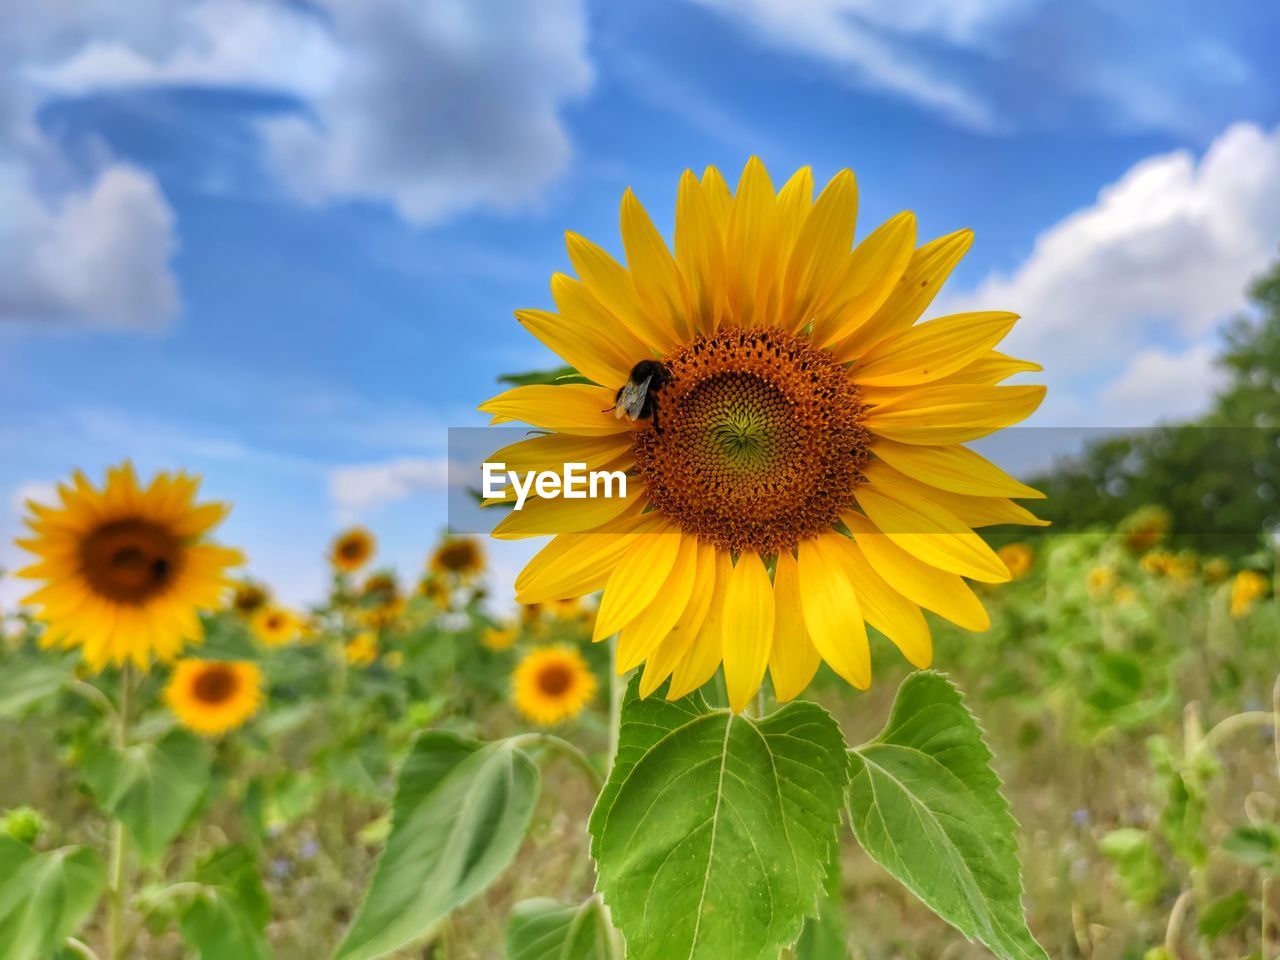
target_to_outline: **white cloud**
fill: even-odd
[[[389,505],[423,493],[446,491],[448,481],[448,458],[402,458],[385,462],[342,466],[332,469],[329,478],[330,495],[343,522],[349,522]]]
[[[0,209],[7,211],[0,227],[0,258],[6,265],[0,276],[0,320],[53,325],[76,324],[116,330],[155,330],[164,327],[178,310],[177,285],[168,266],[176,245],[173,214],[155,178],[134,167],[117,162],[106,167],[89,186],[46,199],[30,187],[26,171],[14,164],[0,174]]]
[[[313,201],[348,198],[390,201],[401,215],[414,223],[434,223],[472,208],[514,209],[534,201],[564,169],[572,151],[560,114],[564,102],[586,92],[593,78],[586,52],[585,16],[580,0],[499,0],[481,5],[464,0],[441,0],[428,4],[405,0],[358,4],[327,0],[332,28],[346,59],[337,85],[309,101],[310,114],[275,117],[262,124],[270,156],[283,179],[303,197]]]
[[[1194,347],[1225,318],[1244,307],[1248,283],[1280,253],[1280,128],[1267,132],[1251,124],[1236,124],[1222,133],[1199,160],[1183,150],[1144,159],[1100,192],[1096,202],[1067,216],[1038,237],[1029,256],[1012,272],[992,274],[970,294],[949,299],[943,309],[1008,308],[1024,317],[1002,348],[1044,363],[1051,383],[1050,405],[1061,417],[1110,412],[1085,409],[1085,400],[1094,397],[1100,375],[1115,374],[1121,359],[1156,341],[1182,354],[1183,373],[1193,373]],[[1149,356],[1135,376],[1154,377],[1161,365]],[[1201,380],[1186,385],[1188,396],[1205,397]],[[1115,396],[1135,398],[1139,395],[1122,391]]]
[[[768,44],[825,60],[852,70],[854,79],[866,86],[884,90],[936,110],[965,126],[987,130],[997,125],[990,106],[961,85],[931,69],[903,41],[916,36],[959,47],[981,46],[984,29],[1021,4],[1021,0],[967,0],[953,4],[940,0],[903,0],[890,4],[872,0],[813,0],[801,4],[786,0],[694,0],[700,4],[741,22]]]
[[[1160,422],[1174,422],[1191,418],[1204,412],[1216,392],[1223,385],[1224,375],[1215,365],[1216,350],[1212,344],[1200,343],[1176,354],[1157,348],[1144,349],[1132,357],[1123,372],[1099,391],[1097,407],[1099,419],[1107,425],[1145,426]]]

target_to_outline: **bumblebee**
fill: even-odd
[[[609,408],[619,420],[625,415],[632,421],[652,417],[655,432],[661,433],[658,408],[658,398],[662,388],[670,382],[671,374],[664,364],[657,360],[645,359],[635,364],[630,373],[628,382],[616,391],[614,407]]]

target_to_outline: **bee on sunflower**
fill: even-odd
[[[578,650],[567,646],[546,646],[534,649],[519,662],[514,675],[514,697],[517,708],[531,722],[545,726],[553,725],[575,717],[585,708],[595,695],[598,684],[595,676]]]
[[[260,669],[251,662],[184,659],[176,663],[164,692],[165,700],[181,724],[194,732],[206,736],[216,736],[239,727],[259,710],[262,700],[262,675]]]
[[[198,613],[219,607],[229,581],[226,570],[243,562],[242,553],[209,542],[208,535],[230,511],[227,503],[196,503],[200,479],[184,472],[156,474],[147,486],[141,486],[131,462],[107,469],[105,485],[99,490],[80,470],[58,487],[59,505],[47,506],[28,500],[30,537],[17,539],[17,544],[40,559],[16,574],[44,584],[22,601],[38,607],[37,619],[44,623],[43,645],[81,649],[87,666],[94,671],[130,663],[147,670],[152,661],[171,662],[187,645],[200,643],[204,633]]]
[[[668,697],[680,697],[708,681],[723,663],[731,708],[742,710],[770,671],[779,700],[791,699],[806,687],[823,659],[853,686],[866,688],[872,676],[867,624],[885,634],[915,666],[931,662],[931,638],[922,607],[975,632],[986,629],[989,617],[966,581],[1007,582],[1011,571],[973,530],[997,523],[1042,524],[1012,498],[1042,497],[964,445],[1023,419],[1039,407],[1044,387],[1002,383],[1012,375],[1042,368],[994,349],[1018,319],[1007,312],[964,313],[918,322],[973,239],[966,229],[916,246],[915,218],[901,212],[853,247],[858,192],[851,171],[840,171],[814,200],[812,173],[802,168],[777,192],[761,162],[752,158],[733,192],[717,170],[682,176],[676,206],[674,255],[629,190],[620,211],[626,266],[583,237],[569,233],[567,250],[579,277],[556,274],[550,284],[559,312],[519,311],[517,319],[591,383],[516,386],[481,405],[495,423],[522,422],[546,432],[504,448],[490,458],[554,471],[568,461],[629,473],[626,497],[575,500],[533,498],[494,527],[498,539],[556,534],[517,578],[517,600],[532,605],[603,591],[594,630],[596,640],[620,631],[616,667],[621,672],[644,664],[640,691],[646,696],[669,679]]]

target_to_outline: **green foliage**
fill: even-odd
[[[497,378],[500,383],[511,386],[519,386],[570,383],[590,383],[591,381],[573,368],[568,366],[562,366],[554,369],[502,375]]]
[[[1003,960],[1045,960],[1046,954],[1028,930],[1021,905],[1022,886],[1015,839],[1016,823],[999,789],[1001,783],[990,765],[992,757],[976,721],[963,704],[958,689],[943,675],[927,670],[909,675],[899,690],[888,724],[874,741],[850,751],[852,774],[849,790],[849,811],[854,833],[865,850],[936,913],[967,936],[979,939]]]
[[[1199,934],[1209,940],[1214,940],[1238,928],[1248,917],[1250,910],[1248,896],[1242,891],[1237,891],[1212,901],[1203,911],[1197,926]]]
[[[1270,824],[1237,827],[1224,838],[1221,849],[1236,860],[1249,866],[1272,873],[1280,873],[1280,828]]]
[[[270,904],[260,876],[259,866],[253,852],[242,846],[231,846],[212,852],[197,868],[195,880],[202,888],[184,912],[181,925],[184,938],[203,960],[269,960],[272,955],[263,934],[271,915]]]
[[[672,703],[658,698],[638,699],[638,680],[633,680],[624,703],[618,756],[589,822],[600,888],[626,941],[629,960],[722,960],[776,960],[780,949],[800,936],[804,916],[814,915],[836,836],[841,798],[847,776],[843,738],[833,718],[813,703],[792,702],[762,720],[710,709],[698,693]]]
[[[598,899],[593,897],[576,906],[567,906],[545,898],[524,901],[516,905],[509,920],[506,941],[508,960],[622,960],[613,940],[614,933]]]
[[[1127,827],[1111,831],[1098,840],[1099,849],[1110,860],[1118,875],[1127,897],[1136,904],[1147,905],[1156,902],[1167,885],[1167,879],[1151,836],[1148,832],[1135,828]]]
[[[79,847],[69,847],[46,853],[37,853],[25,844],[7,836],[0,836],[0,956],[8,960],[43,960],[54,955],[65,939],[76,932],[94,909],[105,885],[105,872],[100,858],[94,851]]]
[[[828,865],[826,885],[818,916],[807,918],[800,937],[792,948],[793,960],[850,960],[841,890],[840,864],[837,857]]]
[[[372,883],[357,916],[335,956],[340,960],[365,960],[386,955],[426,933],[449,912],[485,889],[513,859],[525,835],[539,790],[539,772],[532,759],[511,740],[487,744],[446,732],[427,732],[419,738],[401,770],[393,806],[391,830]]]
[[[129,831],[143,860],[148,863],[156,863],[193,814],[210,783],[211,752],[207,743],[188,732],[177,730],[171,732],[158,742],[139,744],[123,750],[105,749],[86,759],[83,776],[103,809],[120,820]]]
[[[0,717],[21,718],[43,700],[59,690],[69,679],[68,673],[61,667],[30,658],[14,658],[5,662],[4,669],[0,671]]]
[[[30,846],[48,826],[39,811],[29,806],[24,806],[7,811],[0,823],[0,834],[4,834]]]

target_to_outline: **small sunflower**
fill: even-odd
[[[240,552],[208,543],[206,536],[230,510],[224,503],[195,503],[200,479],[185,473],[158,472],[146,488],[141,487],[130,463],[108,469],[104,488],[96,489],[81,470],[74,472],[71,483],[58,486],[61,505],[50,507],[29,501],[26,522],[35,535],[15,542],[41,559],[17,575],[45,583],[22,602],[39,606],[38,618],[48,626],[42,641],[46,646],[82,647],[86,663],[93,671],[130,661],[144,670],[154,659],[165,662],[175,659],[186,644],[199,643],[204,633],[197,613],[219,606],[228,581],[225,570],[244,561]]]
[[[361,613],[366,622],[375,626],[383,626],[390,622],[404,610],[405,601],[400,592],[399,582],[391,572],[380,572],[369,576],[361,588]]]
[[[1262,574],[1252,570],[1243,570],[1238,572],[1232,582],[1230,600],[1231,616],[1236,619],[1242,618],[1250,612],[1258,600],[1265,596],[1268,590],[1268,581]]]
[[[432,573],[441,576],[452,576],[465,583],[473,580],[485,570],[485,555],[480,543],[473,537],[446,537],[433,552],[429,565]]]
[[[333,542],[330,553],[330,560],[335,568],[344,572],[354,572],[364,566],[373,556],[376,543],[374,535],[364,528],[356,527],[343,532]]]
[[[1111,567],[1104,565],[1099,565],[1090,570],[1087,577],[1087,585],[1090,593],[1096,597],[1100,597],[1110,593],[1115,584],[1115,573]]]
[[[296,615],[287,609],[276,606],[269,606],[261,609],[252,617],[251,624],[253,631],[263,644],[270,647],[282,646],[298,638],[302,628],[302,623]]]
[[[1006,545],[1000,548],[997,553],[1008,569],[1012,580],[1020,580],[1027,576],[1033,567],[1035,558],[1034,552],[1028,544],[1020,542]]]
[[[526,655],[519,663],[514,674],[515,700],[516,706],[527,719],[539,725],[549,726],[578,715],[596,694],[597,680],[580,653],[573,648],[561,646],[540,647]]]
[[[1160,545],[1165,539],[1171,525],[1171,516],[1165,508],[1155,505],[1149,505],[1138,509],[1122,521],[1120,528],[1124,544],[1129,551],[1135,554],[1141,554],[1151,550]]]
[[[1216,584],[1225,582],[1231,574],[1231,564],[1227,558],[1220,556],[1216,556],[1207,559],[1204,563],[1202,569],[1203,576],[1207,583]]]
[[[514,626],[488,627],[481,633],[481,644],[487,649],[493,652],[501,652],[511,648],[519,637],[519,628]]]
[[[452,597],[449,587],[437,576],[429,574],[420,579],[417,590],[418,595],[428,600],[443,610],[448,610],[451,606]]]
[[[963,445],[1027,418],[1044,398],[1041,385],[1002,385],[1009,376],[1042,368],[994,349],[1018,319],[1010,312],[965,313],[917,323],[972,242],[966,229],[917,246],[915,217],[902,212],[853,247],[858,192],[851,171],[840,171],[814,200],[812,173],[805,167],[776,192],[763,164],[752,158],[733,193],[717,170],[683,174],[676,204],[674,255],[630,190],[620,210],[626,266],[583,237],[568,235],[569,254],[579,278],[555,275],[550,286],[559,312],[519,311],[516,318],[591,383],[518,386],[480,405],[495,423],[522,422],[546,432],[507,447],[491,459],[554,471],[568,461],[629,473],[626,498],[533,499],[498,523],[492,534],[501,539],[557,534],[517,578],[517,600],[533,604],[604,591],[593,632],[597,640],[620,631],[617,670],[645,665],[640,691],[646,696],[670,677],[669,697],[683,696],[724,668],[731,707],[742,710],[770,671],[779,699],[791,699],[807,686],[822,659],[856,688],[871,683],[867,623],[892,640],[914,665],[927,666],[933,653],[923,607],[969,630],[986,630],[990,619],[967,582],[1008,582],[1010,570],[973,530],[999,523],[1042,524],[1012,499],[1042,497]],[[657,362],[664,375],[652,388],[658,414],[617,405],[617,396],[639,361]]]
[[[367,666],[374,662],[378,654],[378,646],[376,637],[371,632],[360,632],[345,645],[344,652],[347,662],[353,666]]]
[[[215,736],[240,726],[258,711],[262,698],[262,676],[259,667],[250,662],[183,659],[176,663],[164,693],[168,705],[180,722],[189,729],[204,736]]]
[[[243,617],[250,617],[260,609],[270,602],[270,592],[263,586],[254,582],[244,581],[235,585],[231,603],[231,609]]]

